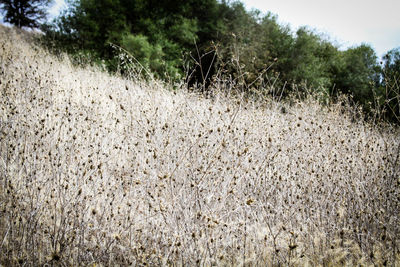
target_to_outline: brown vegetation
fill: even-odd
[[[324,108],[312,99],[289,104],[269,101],[263,103],[245,100],[239,96],[229,97],[230,83],[220,84],[211,99],[184,90],[168,91],[166,85],[125,80],[94,69],[73,67],[67,59],[60,61],[28,42],[13,30],[0,27],[0,263],[4,265],[122,265],[250,265],[287,266],[318,265],[326,266],[349,265],[395,265],[400,263],[400,166],[399,162],[400,136],[397,128],[379,126],[359,121],[344,102]]]

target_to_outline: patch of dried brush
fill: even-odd
[[[208,99],[184,90],[171,91],[159,84],[125,80],[91,68],[75,68],[67,59],[59,61],[41,49],[27,42],[13,29],[0,27],[0,264],[5,265],[143,265],[287,265],[292,266],[315,265],[395,265],[400,263],[400,169],[399,164],[400,134],[394,127],[379,128],[360,121],[352,122],[351,112],[343,112],[343,104],[326,108],[311,100],[288,105],[271,101],[266,105],[230,98],[218,93]]]

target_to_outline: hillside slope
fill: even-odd
[[[4,265],[42,264],[73,265],[172,265],[236,265],[244,263],[254,265],[314,265],[399,264],[400,233],[399,164],[400,135],[393,129],[374,128],[366,123],[352,121],[349,113],[343,111],[342,105],[325,108],[311,100],[282,108],[284,104],[272,102],[265,105],[223,97],[221,93],[210,99],[180,90],[172,92],[155,83],[135,82],[112,76],[92,68],[75,68],[67,59],[60,61],[26,40],[25,35],[0,26],[0,263]]]

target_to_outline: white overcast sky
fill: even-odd
[[[50,15],[53,16],[57,15],[65,6],[66,8],[66,5],[64,0],[54,0],[54,2],[52,6],[51,7],[50,11]]]
[[[372,46],[380,58],[386,52],[394,48],[400,47],[400,0],[291,0],[242,0],[248,10],[255,8],[265,13],[269,11],[278,15],[278,21],[282,24],[289,24],[291,29],[294,31],[301,26],[308,26],[320,33],[326,33],[332,41],[344,49],[366,43]],[[52,12],[54,14],[65,5],[63,0],[56,0]]]
[[[291,0],[269,0],[265,1],[257,0],[242,0],[248,10],[255,8],[260,10],[264,13],[270,11],[278,16],[278,21],[282,24],[289,24],[294,32],[299,26],[309,26],[319,32],[325,33],[343,49],[363,43],[366,43],[372,46],[380,57],[386,52],[394,48],[400,47],[400,0]]]

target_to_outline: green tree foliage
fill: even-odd
[[[111,55],[109,42],[119,43],[123,35],[127,29],[125,22],[125,20],[119,0],[82,0],[78,1],[73,1],[70,3],[70,7],[55,23],[56,32],[61,36],[65,37],[63,41],[67,44],[73,44],[81,49],[94,51],[103,57]]]
[[[289,79],[294,83],[306,82],[308,87],[315,88],[327,88],[331,87],[331,81],[329,77],[329,62],[331,54],[329,43],[321,39],[321,37],[305,28],[300,28],[296,34],[296,38],[291,50],[292,50],[290,60],[291,70],[288,74]]]
[[[295,39],[292,35],[290,28],[288,26],[280,25],[277,21],[278,17],[270,13],[269,13],[263,17],[260,24],[261,26],[260,30],[262,34],[259,41],[262,45],[258,52],[264,55],[261,59],[264,63],[263,67],[267,67],[271,66],[275,74],[279,74],[281,76],[281,80],[287,79],[284,77],[286,70],[290,68],[290,63],[291,49],[295,41]]]
[[[400,47],[389,51],[383,58],[382,85],[381,90],[381,94],[383,94],[385,112],[385,116],[389,119],[396,122],[400,122]]]
[[[384,70],[386,81],[386,82],[390,82],[397,83],[400,77],[400,47],[395,49],[388,51],[383,58],[384,60]]]
[[[165,55],[162,48],[159,44],[154,45],[150,44],[147,37],[143,35],[139,34],[139,35],[128,34],[123,37],[122,42],[122,47],[133,57],[135,62],[139,63],[139,67],[141,72],[146,72],[147,70],[151,70],[153,74],[160,78],[160,73],[167,73],[171,78],[175,79],[179,79],[182,77],[172,76],[173,75],[179,75],[179,69],[174,69],[172,65],[168,65],[164,59]],[[145,70],[141,69],[145,67]]]
[[[218,4],[216,0],[190,1],[177,0],[173,1],[153,1],[149,0],[145,1],[125,0],[121,0],[126,12],[127,22],[131,27],[130,31],[134,34],[141,34],[148,37],[149,43],[156,46],[161,46],[163,51],[163,59],[166,63],[167,72],[167,76],[182,76],[183,57],[185,53],[197,54],[195,42],[199,50],[199,54],[204,54],[209,48],[210,42],[216,38],[218,30],[220,26],[218,14]]]
[[[279,73],[284,72],[287,65],[291,47],[294,40],[291,34],[289,27],[280,26],[277,21],[277,17],[270,13],[263,15],[258,11],[254,11],[250,12],[246,11],[243,4],[239,2],[236,2],[231,5],[224,8],[223,17],[227,22],[225,31],[222,32],[221,42],[222,46],[220,50],[221,57],[220,60],[231,75],[239,82],[244,82],[243,90],[250,90],[267,86],[273,79],[280,75]],[[268,73],[264,71],[268,69]]]
[[[213,0],[194,1],[112,0],[76,0],[70,2],[70,7],[57,21],[45,29],[48,35],[62,41],[63,46],[69,46],[69,50],[83,49],[95,51],[95,54],[106,58],[112,62],[113,54],[109,44],[124,45],[130,44],[129,51],[133,54],[142,53],[138,51],[133,53],[132,47],[141,47],[142,51],[148,51],[153,50],[152,56],[140,58],[145,61],[150,61],[144,64],[161,77],[181,77],[182,73],[181,67],[183,63],[182,59],[185,51],[189,51],[199,39],[199,35],[205,33],[212,21],[205,19],[206,23],[199,19],[209,14],[207,2],[217,2]],[[162,60],[166,64],[159,64]]]
[[[374,95],[376,95],[376,89],[380,79],[380,68],[377,61],[377,57],[374,50],[368,45],[363,44],[361,45],[347,50],[342,53],[342,61],[338,69],[335,80],[334,80],[337,88],[344,93],[353,95],[355,101],[361,104],[366,108],[369,109],[373,106],[374,100]]]
[[[20,28],[24,27],[33,28],[38,28],[42,22],[43,23],[47,16],[46,8],[51,4],[52,0],[0,0],[0,12],[3,13],[5,22],[8,22]]]
[[[279,94],[284,96],[295,90],[304,94],[315,90],[327,102],[340,93],[352,95],[354,101],[362,105],[368,111],[377,106],[385,106],[389,110],[398,110],[398,89],[399,50],[390,51],[385,58],[382,72],[373,49],[367,45],[362,45],[342,51],[328,39],[316,31],[303,27],[294,32],[286,25],[280,24],[276,15],[269,13],[263,14],[258,10],[247,11],[241,1],[213,0],[74,0],[69,0],[70,8],[65,12],[52,24],[42,28],[46,35],[71,51],[87,51],[105,60],[112,71],[118,69],[119,62],[115,59],[119,52],[112,49],[110,43],[125,49],[145,68],[159,78],[181,79],[184,73],[185,57],[192,60],[189,83],[199,83],[206,88],[208,80],[212,80],[214,74],[224,74],[233,79],[239,90],[249,93],[276,93],[274,89],[280,90]]]
[[[150,60],[152,56],[154,51],[158,50],[149,43],[147,37],[142,35],[137,35],[127,34],[122,40],[122,44],[125,49],[142,65],[146,68],[150,68]]]

